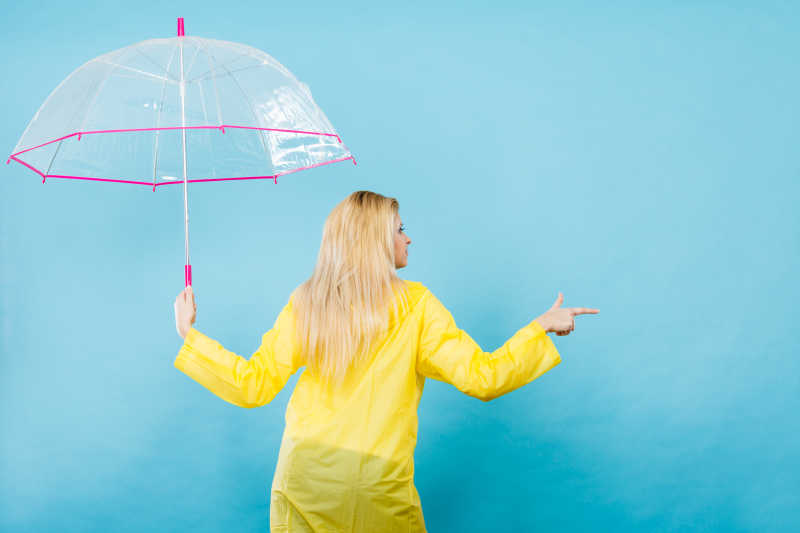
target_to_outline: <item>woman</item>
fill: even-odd
[[[294,291],[271,329],[263,335],[262,344],[249,360],[224,349],[220,344],[193,328],[196,306],[189,286],[175,300],[176,326],[184,341],[174,365],[222,399],[245,408],[268,404],[298,369],[305,366],[287,407],[285,427],[271,493],[270,519],[271,531],[314,531],[425,532],[420,500],[413,482],[418,407],[426,376],[450,383],[466,394],[488,401],[528,383],[560,363],[560,357],[547,333],[568,334],[573,330],[575,315],[599,312],[595,309],[561,308],[562,294],[549,310],[524,327],[493,353],[485,353],[466,332],[458,329],[450,313],[423,284],[399,279],[395,270],[407,266],[409,240],[399,217],[397,199],[358,190],[333,209],[325,223],[318,261],[311,277]]]

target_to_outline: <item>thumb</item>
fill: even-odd
[[[561,292],[559,292],[559,294],[555,302],[551,308],[552,309],[556,309],[560,307],[563,302],[563,296]]]

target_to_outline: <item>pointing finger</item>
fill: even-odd
[[[600,310],[596,309],[590,308],[585,308],[579,307],[581,308],[571,308],[571,314],[574,316],[582,314],[598,314]]]

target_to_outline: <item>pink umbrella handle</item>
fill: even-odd
[[[189,264],[185,265],[185,286],[188,286],[187,287],[192,285],[192,275],[191,266],[192,265]]]

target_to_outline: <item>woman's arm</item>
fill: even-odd
[[[224,400],[239,406],[249,408],[261,406],[270,402],[283,387],[291,376],[304,364],[300,356],[300,349],[296,337],[295,320],[291,299],[280,313],[272,329],[263,335],[261,345],[249,360],[227,350],[220,344],[192,327],[188,331],[175,361],[174,366]]]
[[[491,353],[485,351],[465,332],[457,327],[451,314],[431,292],[427,291],[419,305],[423,305],[422,326],[417,362],[417,371],[424,376],[450,383],[464,393],[484,401],[488,401],[529,383],[560,363],[561,358],[545,329],[535,320],[515,333],[503,346]]]

